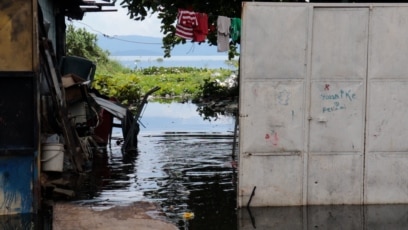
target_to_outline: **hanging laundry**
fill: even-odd
[[[183,9],[178,9],[177,21],[176,28],[176,36],[189,40],[193,40],[193,28],[197,26],[199,24],[198,23],[195,12]]]
[[[198,42],[204,42],[207,36],[208,32],[208,15],[205,13],[196,13],[196,17],[198,22],[198,25],[197,26],[193,28],[193,41]]]
[[[217,48],[218,52],[223,52],[228,51],[229,47],[229,42],[230,28],[231,22],[230,18],[223,16],[218,16],[217,21]]]
[[[239,18],[231,18],[231,38],[233,42],[235,42],[240,41],[241,29],[241,19]]]

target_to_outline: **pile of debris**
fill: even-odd
[[[100,154],[110,141],[113,127],[121,127],[124,139],[122,149],[124,154],[137,149],[137,136],[139,132],[139,117],[146,100],[142,101],[134,115],[127,107],[101,94],[91,87],[96,67],[94,63],[87,59],[79,57],[65,56],[57,63],[50,41],[44,39],[40,45],[42,73],[40,77],[41,111],[41,148],[40,152],[41,160],[41,184],[46,194],[58,193],[74,197],[74,192],[69,190],[69,186],[61,175],[67,172],[76,174],[85,173],[92,169],[92,161],[95,154]],[[156,87],[146,94],[146,98],[160,88]],[[120,121],[120,124],[114,124],[114,118]]]

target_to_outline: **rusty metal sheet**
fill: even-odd
[[[1,49],[0,54],[0,71],[33,71],[33,19],[33,2],[25,0],[15,0],[13,1],[0,1],[0,45]]]

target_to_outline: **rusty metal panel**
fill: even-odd
[[[241,56],[241,73],[248,78],[303,78],[306,69],[306,49],[307,45],[308,9],[303,5],[279,6],[271,7],[270,5],[258,3],[252,4],[244,4],[244,14],[245,20],[243,26],[241,51],[246,54]],[[282,18],[285,18],[285,23],[282,22]]]
[[[21,0],[15,0],[13,1],[0,1],[0,48],[1,46],[0,55],[0,71],[33,71],[33,39],[37,39],[33,35],[33,1]]]

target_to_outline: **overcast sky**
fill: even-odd
[[[72,20],[73,25],[77,28],[84,28],[88,31],[92,33],[98,34],[102,33],[110,36],[121,35],[138,35],[156,37],[161,37],[163,36],[160,30],[160,20],[155,17],[156,16],[148,17],[142,21],[138,21],[130,19],[129,15],[127,15],[127,9],[121,7],[117,1],[115,8],[118,12],[96,12],[98,13],[90,12],[85,14],[82,20]],[[66,22],[69,24],[70,22]]]

